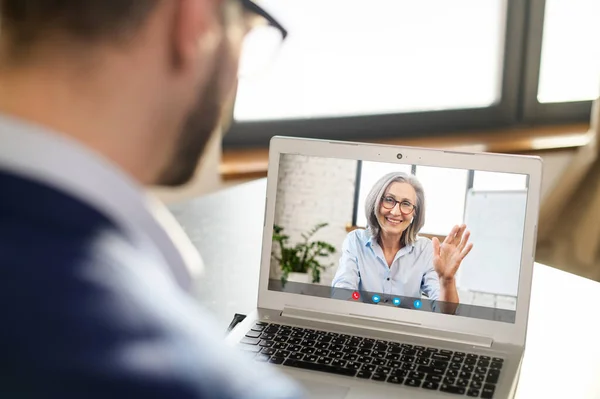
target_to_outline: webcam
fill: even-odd
[[[399,159],[399,160],[403,158],[403,155],[400,153],[397,154],[397,159]]]

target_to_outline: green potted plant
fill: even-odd
[[[292,278],[296,280],[315,283],[319,283],[321,278],[321,272],[334,264],[322,265],[323,259],[335,253],[337,249],[332,245],[323,241],[311,241],[311,238],[321,229],[327,226],[329,223],[320,223],[307,232],[302,234],[303,241],[294,245],[289,243],[289,236],[283,232],[283,227],[274,224],[273,235],[273,241],[279,245],[273,245],[272,257],[278,262],[282,272],[281,279],[283,287],[287,282],[293,273],[304,273],[305,278]]]

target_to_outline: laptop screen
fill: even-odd
[[[397,164],[289,154],[282,154],[280,160],[273,230],[269,290],[407,309],[422,312],[434,312],[511,323],[515,322],[528,186],[528,175],[404,164]]]

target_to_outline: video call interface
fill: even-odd
[[[522,254],[528,183],[528,175],[429,166],[316,157],[283,153],[280,158],[275,208],[269,281],[269,290],[423,312],[431,312],[511,323],[515,323],[519,274]]]

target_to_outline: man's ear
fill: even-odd
[[[218,6],[220,2],[212,0],[167,0],[175,3],[173,13],[172,36],[173,62],[175,67],[184,71],[192,69],[195,74],[200,70],[206,71],[211,69],[198,64],[212,61],[220,40]]]

